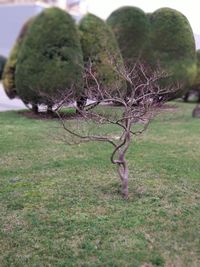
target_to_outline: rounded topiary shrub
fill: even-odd
[[[177,11],[173,9],[167,8],[161,8],[150,15],[151,33],[150,37],[151,39],[151,45],[154,52],[153,59],[154,57],[154,64],[159,63],[162,68],[171,74],[171,79],[168,80],[171,82],[177,81],[181,84],[182,88],[187,89],[192,84],[196,74],[196,62],[195,43],[193,33],[189,23],[187,19],[184,15]]]
[[[87,68],[90,63],[92,67],[92,71],[96,78],[99,83],[101,90],[105,90],[113,93],[120,89],[126,91],[126,83],[121,79],[119,74],[114,69],[117,65],[119,68],[123,68],[123,61],[117,42],[113,33],[106,23],[102,20],[94,15],[88,14],[80,21],[79,28],[80,34],[85,66]],[[96,86],[95,81],[90,75],[87,76],[90,76],[88,80],[89,84],[85,85],[91,87]],[[95,97],[100,97],[96,95]]]
[[[12,99],[16,97],[17,95],[15,81],[15,73],[17,61],[18,53],[20,49],[22,43],[26,34],[28,29],[32,23],[34,18],[31,18],[24,24],[21,30],[13,48],[12,49],[9,56],[4,68],[2,80],[4,89],[8,97]]]
[[[123,7],[118,9],[111,14],[107,20],[108,25],[110,25],[117,39],[123,57],[126,64],[131,64],[131,65],[135,64],[137,60],[142,59],[143,50],[146,45],[148,41],[149,29],[149,21],[145,13],[141,9],[134,7]]]
[[[51,107],[58,101],[61,101],[73,88],[73,93],[69,95],[71,100],[80,95],[83,87],[83,77],[82,73],[83,67],[83,59],[79,36],[75,23],[71,16],[61,9],[55,8],[50,8],[45,10],[36,17],[30,27],[25,38],[22,46],[19,52],[16,70],[16,83],[17,93],[24,102],[32,104],[34,106],[40,104],[45,104]]]

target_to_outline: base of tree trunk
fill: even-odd
[[[36,114],[38,114],[38,106],[34,104],[32,104],[32,111]]]
[[[195,108],[192,113],[192,117],[196,118],[200,118],[200,104],[198,104]]]
[[[87,102],[87,98],[86,97],[82,97],[78,100],[77,101],[77,106],[76,113],[79,114],[80,112],[79,111],[83,110],[85,107]]]
[[[48,106],[47,109],[47,114],[49,115],[53,115],[54,111],[53,113],[52,106]]]
[[[188,102],[189,97],[190,93],[188,91],[183,97],[183,101],[186,102]]]

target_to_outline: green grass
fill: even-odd
[[[143,135],[134,140],[128,154],[130,170],[130,181],[129,185],[130,197],[127,202],[122,199],[120,193],[120,182],[115,170],[109,160],[112,147],[102,143],[88,143],[71,146],[66,144],[55,138],[56,128],[56,121],[44,121],[25,118],[16,112],[8,112],[0,113],[0,241],[0,267],[36,267],[105,266],[123,266],[138,267],[142,266],[193,267],[200,267],[200,134],[200,120],[191,118],[191,114],[194,104],[175,103],[179,107],[171,112],[165,112],[158,116]],[[116,133],[116,129],[109,125],[109,131]]]

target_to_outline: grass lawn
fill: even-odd
[[[36,120],[24,117],[16,112],[0,112],[0,267],[41,267],[102,266],[106,267],[113,266],[147,267],[154,266],[179,267],[200,267],[200,119],[192,119],[191,114],[194,104],[174,103],[178,107],[172,112],[164,112],[156,118],[147,131],[136,139],[130,149],[128,155],[130,170],[130,181],[129,185],[130,197],[128,201],[124,201],[119,193],[120,187],[120,182],[116,172],[109,160],[112,147],[102,143],[88,143],[71,146],[63,143],[54,137],[56,132],[55,121]],[[109,131],[117,132],[113,126],[109,126]]]

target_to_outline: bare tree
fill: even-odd
[[[107,88],[102,86],[100,81],[97,80],[95,73],[93,70],[91,62],[89,62],[85,71],[85,84],[88,85],[85,91],[85,96],[93,101],[84,108],[78,110],[79,114],[84,121],[95,123],[99,126],[106,124],[111,124],[117,126],[120,130],[119,137],[110,133],[106,134],[102,134],[100,129],[96,135],[88,131],[84,134],[75,128],[71,128],[68,122],[62,116],[58,109],[56,111],[65,132],[72,136],[76,137],[80,142],[97,141],[110,143],[113,148],[111,156],[111,162],[117,166],[117,170],[122,184],[122,195],[126,200],[128,197],[128,190],[129,170],[126,155],[128,149],[134,136],[139,135],[145,131],[152,119],[161,107],[163,103],[167,100],[167,95],[180,89],[181,85],[177,82],[166,86],[166,81],[170,75],[161,69],[153,70],[141,63],[135,64],[133,68],[120,68],[113,58],[111,58],[113,67],[116,72],[126,83],[128,87],[128,95],[126,89],[119,88],[117,83],[115,84],[114,89]],[[59,108],[63,107],[64,102],[60,102]],[[109,112],[104,108],[109,104]],[[81,125],[78,122],[78,127]],[[78,109],[77,105],[75,108]]]

